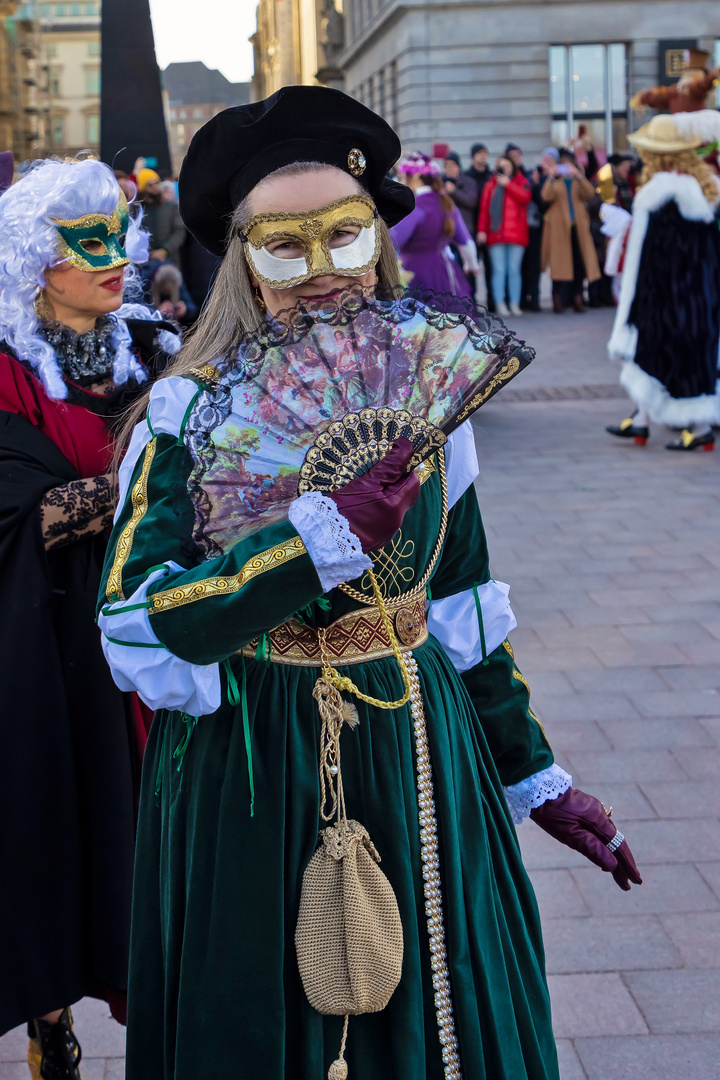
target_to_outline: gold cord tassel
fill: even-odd
[[[328,1080],[347,1080],[348,1074],[348,1067],[344,1057],[347,1039],[348,1029],[349,1015],[345,1015],[343,1033],[339,1057],[330,1065],[328,1072]]]

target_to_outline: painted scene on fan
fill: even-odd
[[[342,327],[317,320],[298,341],[266,344],[259,368],[242,382],[229,372],[230,411],[211,432],[212,446],[197,455],[194,480],[203,493],[202,534],[224,551],[247,535],[285,518],[289,504],[296,496],[300,468],[318,433],[334,420],[367,407],[403,409],[440,427],[488,380],[505,361],[487,344],[479,349],[477,332],[471,337],[466,323],[434,327],[419,313],[401,325],[384,318],[376,311],[364,310]]]

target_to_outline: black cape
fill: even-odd
[[[715,394],[720,334],[720,232],[717,219],[709,224],[683,218],[675,201],[670,201],[650,216],[642,251],[635,294],[628,321],[638,328],[638,337],[634,362],[649,375],[660,381],[673,399]]]
[[[25,1021],[64,1007],[87,995],[99,997],[126,990],[139,759],[131,713],[131,699],[115,687],[102,651],[94,613],[106,546],[104,536],[86,538],[46,553],[41,532],[39,504],[46,491],[80,477],[58,447],[24,417],[0,410],[0,1034]],[[133,338],[155,375],[168,359],[140,338],[145,326]]]

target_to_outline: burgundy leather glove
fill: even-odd
[[[606,872],[610,872],[621,889],[630,891],[630,882],[637,885],[643,884],[627,842],[623,839],[613,852],[606,846],[619,832],[601,802],[596,798],[578,789],[570,788],[556,799],[547,801],[540,806],[531,810],[530,817],[542,828],[557,840],[578,851]]]
[[[338,510],[348,522],[351,530],[359,538],[364,553],[383,546],[390,541],[399,528],[407,511],[412,507],[419,495],[420,481],[414,472],[407,473],[407,467],[413,454],[413,446],[408,438],[399,438],[384,458],[373,466],[367,473],[351,481],[339,491],[327,493],[328,497],[336,503]]]

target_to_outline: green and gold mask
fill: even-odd
[[[122,193],[113,215],[91,214],[72,220],[51,219],[59,235],[58,250],[71,265],[82,271],[91,272],[118,268],[127,265],[130,261],[125,251],[125,244],[129,221],[128,203]]]

